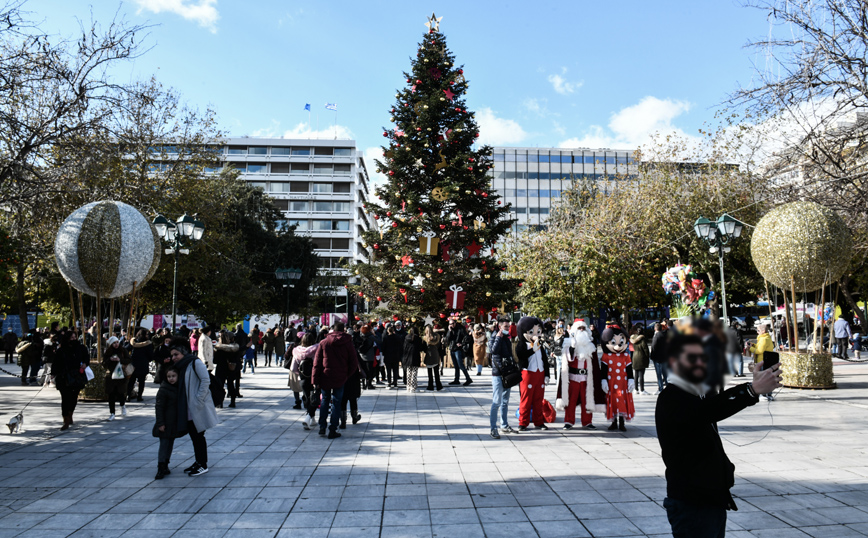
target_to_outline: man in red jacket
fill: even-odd
[[[333,330],[320,344],[316,352],[312,372],[312,383],[320,388],[322,395],[319,422],[320,426],[319,435],[326,435],[327,414],[330,406],[331,417],[328,438],[332,440],[341,436],[337,431],[342,413],[341,408],[344,386],[348,378],[359,369],[357,353],[352,341],[352,337],[346,334],[344,324],[340,322],[335,322]]]

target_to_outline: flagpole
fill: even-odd
[[[334,119],[335,137],[335,141],[337,138],[337,108],[336,106],[334,111],[335,113]]]

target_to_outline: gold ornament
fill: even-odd
[[[491,292],[486,292],[486,296],[489,297],[491,296]]]
[[[789,290],[795,280],[795,289],[805,292],[815,291],[828,282],[837,281],[846,271],[851,257],[852,243],[849,231],[841,218],[831,210],[812,202],[794,202],[771,209],[758,223],[751,238],[751,254],[755,265],[765,279],[782,289]]]
[[[377,278],[376,276],[376,281],[378,282],[382,282],[382,278],[378,276]]]
[[[489,279],[490,278],[490,274],[485,274],[484,277],[485,279]]]
[[[439,202],[445,201],[449,197],[445,190],[440,187],[435,187],[431,193],[431,197],[435,200]]]
[[[416,230],[419,234],[420,233],[423,231],[422,227],[417,227]]]

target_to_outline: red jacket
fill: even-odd
[[[342,387],[350,376],[359,370],[357,355],[351,336],[343,332],[332,332],[320,344],[315,355],[312,373],[312,384],[324,389],[333,389]]]

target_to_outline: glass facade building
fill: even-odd
[[[517,219],[515,230],[520,232],[530,226],[544,226],[552,207],[574,179],[584,178],[604,182],[635,177],[637,169],[633,150],[540,148],[495,147],[492,154],[494,165],[490,173],[493,188],[503,197],[504,204],[512,204],[513,217]]]

